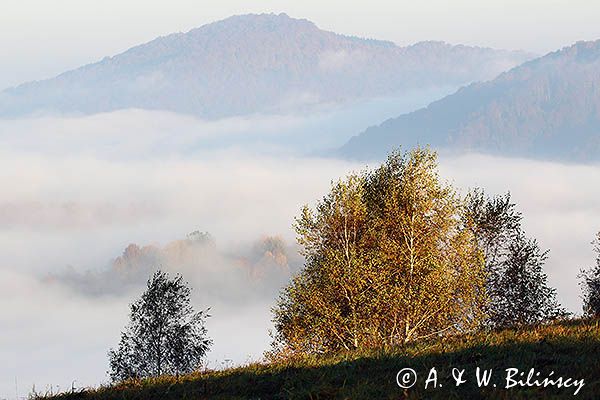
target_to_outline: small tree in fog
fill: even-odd
[[[580,283],[583,289],[583,307],[585,316],[600,318],[600,231],[593,243],[595,253],[597,254],[596,265],[588,270],[582,270],[580,276],[584,280]]]
[[[204,322],[208,316],[207,311],[195,312],[190,303],[190,289],[179,274],[171,280],[166,272],[157,271],[147,282],[147,288],[140,298],[130,306],[130,322],[122,333],[118,348],[109,350],[110,375],[113,381],[151,377],[167,374],[177,375],[192,372],[200,367],[202,361],[212,342],[208,337]]]

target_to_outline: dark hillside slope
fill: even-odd
[[[450,339],[413,344],[391,350],[318,358],[295,362],[265,365],[259,364],[217,372],[199,373],[178,379],[168,377],[45,398],[67,400],[83,399],[96,400],[141,399],[148,400],[193,399],[468,399],[508,399],[573,398],[574,388],[559,388],[517,387],[505,390],[506,368],[518,368],[526,374],[532,367],[541,373],[541,380],[554,371],[553,377],[584,379],[584,385],[575,399],[600,399],[600,369],[597,364],[600,353],[600,322],[595,319],[556,323],[548,326],[526,328],[458,337]],[[409,367],[415,369],[419,377],[418,383],[411,389],[401,389],[396,383],[396,375],[402,369]],[[475,380],[476,367],[493,369],[489,387],[479,389]],[[424,384],[428,373],[433,366],[437,369],[440,388],[424,390]],[[454,385],[451,374],[454,367],[465,370],[464,377],[468,381],[458,387]]]

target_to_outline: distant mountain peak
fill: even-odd
[[[593,41],[579,41],[571,46],[566,47],[561,50],[557,51],[557,56],[562,57],[568,57],[572,59],[577,61],[586,63],[600,58],[600,40]]]
[[[260,14],[249,14],[235,15],[219,21],[213,22],[191,30],[190,32],[196,32],[206,30],[229,28],[238,29],[242,30],[249,27],[266,29],[267,30],[276,30],[293,28],[311,30],[320,30],[313,22],[306,19],[293,18],[285,13],[274,14],[276,13],[262,13]]]
[[[52,79],[28,83],[0,92],[0,116],[21,116],[39,113],[88,114],[131,108],[174,111],[211,119],[256,113],[275,113],[297,111],[323,103],[338,103],[378,97],[400,96],[409,91],[446,87],[456,87],[471,82],[489,78],[530,58],[528,54],[452,45],[440,42],[425,42],[402,48],[390,42],[342,35],[320,29],[310,20],[293,18],[283,14],[250,14],[234,16],[193,29],[188,32],[171,34],[134,47],[122,53],[62,74]]]

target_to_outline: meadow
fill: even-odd
[[[554,399],[574,397],[575,387],[527,387],[517,386],[506,389],[506,368],[517,368],[526,373],[532,368],[539,372],[541,380],[554,371],[553,377],[583,379],[585,383],[575,398],[582,399],[596,399],[600,394],[600,370],[597,363],[600,352],[600,321],[593,319],[576,319],[544,325],[462,335],[447,338],[417,342],[398,347],[360,352],[348,352],[333,356],[314,356],[285,362],[255,363],[240,367],[222,370],[208,370],[180,377],[166,376],[83,390],[75,390],[55,396],[34,394],[30,398],[37,400],[104,400],[237,399],[479,399]],[[402,389],[396,381],[398,372],[405,368],[413,368],[419,376],[416,384],[408,389]],[[493,369],[491,381],[486,387],[479,388],[475,376],[476,368]],[[465,369],[463,377],[466,381],[457,387],[452,376],[452,368]],[[438,378],[436,388],[431,381],[425,390],[425,383],[430,372],[435,366]]]

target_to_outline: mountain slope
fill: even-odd
[[[476,83],[461,89],[456,93],[434,103],[426,108],[389,120],[378,126],[372,127],[349,141],[341,150],[344,155],[359,158],[380,157],[392,148],[400,145],[409,147],[418,144],[427,144],[444,149],[483,151],[496,154],[567,160],[600,160],[600,41],[582,42],[521,65],[488,82]]]
[[[578,388],[572,380],[584,381],[575,399],[597,399],[600,394],[600,371],[597,367],[597,355],[600,350],[600,325],[598,320],[578,320],[456,337],[406,345],[398,348],[333,356],[321,356],[299,361],[268,364],[257,364],[221,371],[208,371],[177,378],[169,376],[80,391],[54,396],[31,396],[32,399],[91,400],[143,399],[147,400],[196,399],[404,399],[571,399]],[[514,378],[525,381],[531,368],[535,369],[533,378],[541,381],[546,378],[571,378],[567,386],[558,387],[554,385],[546,387],[517,385],[507,388],[507,368],[516,368],[524,374]],[[419,378],[413,387],[402,389],[396,384],[397,374],[404,368],[414,368]],[[478,367],[484,370],[492,369],[490,383],[479,388],[476,379],[476,371]],[[462,378],[466,381],[457,387],[452,376],[452,368],[464,370]],[[437,386],[430,380],[428,390],[424,387],[432,367],[437,371]]]
[[[362,39],[340,35],[321,30],[310,21],[290,18],[286,15],[263,14],[236,16],[183,33],[172,34],[133,48],[123,53],[60,75],[52,79],[28,83],[0,92],[0,116],[18,116],[32,113],[55,112],[71,114],[87,114],[128,108],[160,109],[192,114],[207,118],[262,112],[274,112],[322,103],[344,101],[362,98],[396,95],[412,89],[460,85],[492,77],[530,58],[529,54],[463,46],[452,46],[439,42],[425,42],[402,48],[390,42]]]

